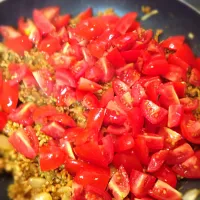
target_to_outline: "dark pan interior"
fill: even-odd
[[[146,20],[143,24],[145,28],[153,28],[154,30],[158,28],[164,29],[164,33],[161,38],[164,38],[170,35],[181,34],[187,36],[190,31],[196,36],[193,40],[188,40],[197,55],[200,55],[200,37],[197,36],[200,32],[200,28],[199,24],[200,18],[200,14],[199,14],[184,4],[176,0],[169,0],[171,1],[163,0],[103,0],[99,1],[89,0],[8,0],[0,4],[0,24],[9,24],[16,25],[18,17],[21,16],[31,17],[32,9],[35,8],[41,8],[47,6],[53,5],[57,5],[61,6],[61,13],[69,12],[73,14],[76,14],[90,6],[94,8],[94,12],[105,9],[110,7],[114,8],[118,15],[122,15],[130,11],[135,11],[139,12],[140,16],[142,15],[141,10],[141,5],[148,5],[155,9],[159,9],[159,14],[151,17],[150,19]],[[2,200],[7,200],[7,186],[12,180],[9,175],[3,174],[0,178],[0,189],[1,187],[0,198]],[[184,180],[180,182],[180,190],[184,192],[190,188],[200,187],[200,180],[196,180],[184,181]]]

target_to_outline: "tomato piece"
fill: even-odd
[[[160,127],[160,131],[159,129],[158,135],[160,135],[164,137],[164,147],[168,149],[172,149],[173,148],[182,140],[183,140],[182,136],[177,132],[171,129],[166,127],[162,127],[161,129]]]
[[[3,37],[5,40],[16,38],[21,36],[20,32],[17,31],[17,30],[10,26],[2,25],[0,27],[0,33]]]
[[[130,190],[130,186],[129,179],[128,175],[123,166],[120,166],[119,168],[112,177],[110,181],[109,180],[108,188],[111,190],[114,197],[117,200],[123,199],[129,194]]]
[[[136,62],[141,53],[141,51],[139,50],[133,50],[135,49],[121,52],[122,57],[124,58],[126,62],[131,63],[132,62]]]
[[[141,102],[145,99],[147,99],[147,96],[145,90],[142,86],[142,85],[137,82],[135,82],[132,87],[131,92],[131,93],[133,100],[133,106],[139,106]]]
[[[57,35],[59,38],[61,42],[61,43],[65,43],[68,42],[69,39],[68,34],[68,33],[65,27],[64,26],[62,27],[57,31]]]
[[[30,127],[25,128],[27,129],[19,129],[13,133],[12,134],[9,138],[9,141],[16,150],[18,152],[26,157],[30,159],[33,159],[37,156],[38,152],[39,144],[35,131]]]
[[[18,37],[9,39],[5,41],[5,46],[7,46],[7,47],[15,52],[21,56],[23,56],[25,51],[27,51],[31,50],[32,46],[33,46],[31,41],[29,40],[27,36],[20,36]]]
[[[110,88],[106,90],[103,94],[100,100],[100,106],[104,108],[105,107],[107,106],[108,102],[109,102],[114,99],[114,93],[113,88]]]
[[[105,190],[110,178],[109,174],[104,173],[103,171],[93,169],[91,170],[83,169],[77,173],[74,179],[75,182],[84,186],[90,185],[94,187],[96,187],[102,190]]]
[[[175,90],[179,98],[181,98],[185,97],[186,89],[186,82],[172,82],[169,84],[173,84]]]
[[[144,117],[141,112],[140,108],[136,107],[134,107],[131,109],[132,110],[128,112],[128,120],[130,124],[130,126],[132,129],[132,131],[133,137],[137,137],[136,136],[141,133],[144,123]]]
[[[126,14],[121,18],[120,19],[117,24],[116,26],[116,30],[121,34],[123,34],[121,35],[125,34],[132,25],[134,22],[137,16],[137,13],[135,12],[130,12]]]
[[[14,122],[19,123],[25,126],[30,125],[34,124],[33,123],[32,115],[35,109],[36,109],[36,105],[34,103],[30,102],[27,103],[23,104],[22,104],[17,108],[11,112],[8,116],[8,119],[12,120]]]
[[[4,80],[2,84],[2,87],[0,95],[0,104],[2,108],[2,110],[8,113],[11,113],[13,109],[15,109],[17,107],[18,99],[19,86],[18,83],[14,85],[11,85],[9,81]]]
[[[39,30],[42,35],[46,35],[50,33],[55,31],[55,27],[53,25],[45,16],[40,10],[34,9],[33,12],[33,19],[36,26]]]
[[[101,89],[102,87],[102,86],[94,82],[87,79],[81,77],[78,83],[78,89],[82,91],[95,92]]]
[[[168,111],[168,127],[170,128],[179,126],[183,113],[183,106],[181,105],[170,105]]]
[[[151,61],[147,64],[144,65],[142,69],[142,73],[146,75],[152,76],[163,75],[167,74],[169,71],[169,66],[167,61],[165,60],[153,60]]]
[[[126,116],[121,114],[114,110],[106,109],[104,120],[104,124],[106,125],[110,124],[115,125],[123,125],[127,118],[126,117]]]
[[[188,44],[184,44],[176,51],[175,55],[180,58],[184,61],[191,66],[194,66],[195,64],[195,58],[194,54]]]
[[[66,15],[61,15],[57,16],[54,20],[54,25],[58,31],[60,29],[63,27],[67,26],[70,20],[70,15],[68,14],[64,14]]]
[[[126,51],[131,49],[135,43],[138,37],[137,33],[135,32],[131,32],[127,33],[125,35],[119,36],[119,37],[112,40],[113,47],[114,45],[117,49],[118,48],[119,51]]]
[[[114,149],[113,140],[112,136],[108,135],[106,135],[106,136],[102,138],[102,144],[104,151],[103,150],[104,158],[105,156],[109,164],[110,163],[113,161],[114,153]]]
[[[199,138],[200,132],[200,121],[190,119],[190,117],[185,115],[181,121],[180,128],[181,126],[181,132],[183,137],[190,142],[194,143],[195,144],[200,144],[200,136]]]
[[[71,72],[70,71],[70,70],[63,68],[57,68],[55,73],[56,83],[59,86],[68,86],[74,88],[76,87],[76,81]]]
[[[136,70],[132,68],[128,68],[127,64],[124,68],[124,69],[124,70],[120,72],[120,76],[119,74],[120,80],[121,80],[126,83],[129,87],[133,86],[133,85],[136,81],[140,79],[141,74]],[[127,65],[127,69],[125,69],[125,68]],[[130,65],[133,63],[129,64]],[[116,72],[117,74],[117,71]]]
[[[77,80],[82,77],[89,66],[88,63],[83,60],[81,61],[79,61],[74,64],[70,69],[76,80]]]
[[[66,114],[55,114],[51,116],[48,116],[48,121],[53,122],[53,121],[58,123],[62,125],[63,126],[71,127],[75,127],[76,125],[75,121],[70,116]]]
[[[88,185],[87,185],[85,189],[86,193],[86,195],[84,196],[86,196],[88,200],[93,200],[94,198],[97,199],[110,200],[112,199],[108,192],[104,191],[100,189],[98,188],[100,187],[95,187]]]
[[[4,112],[0,111],[0,130],[4,130],[3,129],[5,126],[7,122],[7,114]]]
[[[133,110],[133,99],[131,95],[131,92],[127,92],[125,93],[121,96],[117,96],[116,95],[115,100],[120,107],[127,112],[129,112],[132,108]]]
[[[124,126],[111,125],[110,124],[106,130],[106,132],[112,134],[117,135],[121,135],[128,132],[130,130],[128,128]]]
[[[180,164],[187,160],[189,158],[193,156],[194,154],[194,152],[192,148],[188,143],[185,143],[181,145],[170,151],[169,152],[168,158],[167,160],[167,164],[170,165]]]
[[[194,68],[193,68],[191,72],[190,78],[189,79],[189,83],[197,87],[199,87],[200,85],[200,71],[198,69]]]
[[[90,7],[80,13],[76,16],[75,17],[76,21],[79,22],[89,18],[92,17],[92,8]]]
[[[152,190],[150,192],[149,190],[149,195],[156,199],[163,200],[173,199],[174,200],[181,200],[182,198],[182,194],[175,189],[171,187],[171,186],[164,182],[160,180],[157,180],[157,181],[154,186]]]
[[[164,49],[165,48],[172,50],[177,50],[182,46],[185,39],[185,37],[181,35],[176,35],[178,36],[173,36],[169,37],[163,41],[162,40],[161,45]]]
[[[41,36],[39,31],[35,25],[32,20],[28,19],[25,22],[23,17],[21,17],[20,19],[19,17],[18,23],[18,27],[21,33],[27,36],[28,36],[29,40],[33,42],[33,43],[37,45],[40,41],[41,40]]]
[[[32,73],[36,81],[41,89],[44,93],[44,94],[48,96],[49,94],[50,96],[53,90],[54,84],[54,83],[53,79],[52,79],[50,71],[49,71],[46,69],[39,69],[41,70],[33,71]]]
[[[104,83],[108,83],[107,82],[111,81],[114,76],[115,72],[114,68],[111,64],[106,58],[107,57],[104,57],[100,58],[98,62],[95,64],[101,69],[102,73],[101,78],[100,80]]]
[[[94,142],[88,142],[84,144],[79,146],[74,147],[74,151],[77,156],[81,159],[85,161],[87,161],[95,165],[102,167],[107,167],[108,165],[109,164],[107,159],[105,158],[104,153],[102,147]]]
[[[149,162],[147,170],[147,172],[151,172],[151,173],[156,171],[160,169],[160,168],[166,160],[168,156],[169,151],[167,150],[161,150],[157,152],[152,155]]]
[[[135,141],[135,145],[134,150],[137,156],[140,160],[142,164],[147,165],[148,165],[149,161],[149,150],[147,146],[146,142],[144,138],[139,137],[134,140]]]
[[[175,81],[186,81],[186,71],[179,66],[171,64],[169,64],[169,68],[168,73],[167,72],[164,76],[163,74],[163,77],[170,81],[174,82]]]
[[[39,155],[39,159],[40,167],[42,171],[46,171],[53,170],[59,167],[63,164],[64,164],[65,159],[65,155],[63,151],[59,147],[51,145],[46,145],[48,146],[42,146],[40,149]]]
[[[182,69],[182,70],[187,71],[188,71],[189,67],[189,64],[185,62],[185,61],[180,58],[175,55],[177,54],[170,54],[168,58],[169,65],[170,64],[183,68]]]
[[[143,100],[141,104],[141,110],[144,115],[144,117],[148,120],[153,124],[158,124],[166,117],[168,112],[163,108],[158,106],[151,101],[149,100]]]
[[[93,66],[91,67],[87,69],[86,68],[85,74],[85,78],[95,82],[99,82],[101,80],[102,76],[102,69],[101,71],[100,67],[96,66]]]
[[[112,162],[115,167],[118,168],[122,165],[124,167],[128,174],[130,174],[133,168],[134,169],[140,171],[142,171],[142,166],[139,160],[135,154],[136,153],[128,153],[120,152],[122,153],[117,153],[114,155],[113,162]]]
[[[155,176],[160,180],[167,183],[168,184],[174,188],[176,188],[177,180],[176,174],[172,171],[173,170],[166,165],[163,165],[159,170],[153,173],[154,177]]]
[[[128,85],[127,85],[122,81],[118,79],[115,79],[112,83],[113,89],[116,95],[117,95],[121,96],[127,92],[130,92],[130,89]]]
[[[149,190],[152,189],[156,181],[156,178],[152,176],[136,170],[134,168],[131,172],[130,179],[130,185],[131,193],[133,193],[135,197],[141,198],[146,196],[147,195]]]
[[[41,130],[43,132],[47,135],[56,139],[59,139],[65,136],[65,129],[58,123],[54,121],[49,123],[45,125],[44,124]]]
[[[134,140],[132,136],[130,135],[123,135],[121,136],[120,136],[116,139],[115,144],[115,152],[121,152],[132,149],[134,146]]]
[[[163,149],[164,145],[164,138],[163,136],[151,133],[145,133],[142,135],[138,135],[138,138],[143,138],[145,140],[146,144],[150,151],[151,150],[159,150]]]
[[[99,101],[97,97],[95,97],[97,96],[91,93],[87,93],[84,97],[82,101],[82,105],[86,107],[88,109],[98,108],[99,106]]]
[[[35,123],[39,123],[44,124],[46,121],[47,123],[47,117],[56,115],[57,113],[58,115],[58,112],[54,106],[48,105],[44,105],[46,106],[41,106],[35,109],[33,113],[33,116],[32,116]]]
[[[118,68],[122,67],[126,64],[124,59],[121,55],[117,48],[114,48],[113,50],[108,53],[106,57],[111,64],[115,67]]]
[[[195,98],[195,99],[187,97],[183,98],[182,99],[181,97],[180,102],[183,106],[183,110],[187,112],[193,111],[197,109],[199,105],[199,103],[198,99]]]
[[[48,6],[50,7],[46,7],[40,10],[45,17],[46,18],[50,21],[51,21],[59,14],[60,10],[60,8],[56,6]]]
[[[21,82],[21,81],[25,76],[28,70],[28,67],[24,64],[16,64],[12,63],[8,65],[8,69],[11,76],[11,80],[9,81],[11,85],[15,85],[17,83]],[[13,77],[15,78],[12,78]]]
[[[63,151],[69,159],[76,159],[75,156],[74,152],[73,151],[72,143],[65,137],[63,139],[62,137],[59,141],[59,145],[57,146],[60,146],[61,150],[63,150]]]
[[[83,59],[87,62],[89,66],[94,66],[94,65],[96,61],[96,59],[92,56],[90,52],[86,47],[82,47],[81,49],[83,57]]]

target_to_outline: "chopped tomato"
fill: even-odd
[[[128,175],[123,166],[120,166],[119,168],[112,177],[110,181],[109,182],[108,187],[112,192],[113,196],[118,200],[123,199],[129,194],[130,190],[130,186],[129,179]]]
[[[130,12],[126,14],[118,21],[116,28],[117,31],[121,34],[125,34],[132,25],[137,16],[137,13],[135,12]]]
[[[65,155],[63,151],[59,147],[51,145],[44,145],[40,148],[39,155],[39,159],[40,167],[42,171],[46,171],[53,170],[59,167],[63,164],[64,164],[65,159]]]
[[[160,180],[165,182],[174,188],[175,188],[177,183],[177,179],[176,174],[172,171],[173,170],[166,165],[163,165],[159,170],[153,173],[153,175],[157,177]]]
[[[191,98],[187,97],[184,97],[186,98],[182,98],[181,97],[180,102],[183,106],[183,110],[186,112],[188,112],[193,111],[197,109],[199,105],[199,101],[200,100]]]
[[[127,92],[131,91],[130,90],[129,86],[127,85],[122,81],[118,79],[115,79],[112,84],[113,85],[113,89],[116,95],[117,95],[121,96]]]
[[[147,170],[147,172],[151,172],[151,173],[156,171],[160,169],[160,168],[166,160],[169,152],[167,151],[169,150],[161,150],[157,152],[152,155],[149,162]]]
[[[132,62],[136,62],[141,53],[141,51],[139,50],[133,50],[135,49],[121,52],[121,54],[125,60],[125,61],[129,63]]]
[[[19,32],[12,27],[10,26],[4,26],[6,25],[2,26],[1,24],[0,29],[0,33],[3,37],[5,40],[12,39],[16,38],[21,36],[20,32]]]
[[[152,189],[156,181],[156,178],[152,176],[136,170],[134,169],[133,169],[130,176],[130,183],[131,193],[133,193],[135,197],[141,198],[146,196],[147,195],[149,190]]]
[[[134,140],[132,136],[127,134],[128,135],[123,135],[118,137],[115,142],[115,151],[117,152],[121,152],[132,149],[134,146]]]
[[[157,181],[152,190],[149,191],[149,195],[156,199],[163,200],[173,199],[174,200],[181,200],[182,198],[182,194],[176,190],[166,183],[160,180],[157,180]]]
[[[83,106],[84,106],[88,109],[91,109],[100,107],[99,105],[99,101],[97,97],[95,97],[97,96],[91,93],[87,93],[83,98],[82,102]]]
[[[161,46],[168,49],[173,50],[177,50],[182,46],[185,39],[185,37],[180,35],[181,36],[177,35],[179,36],[173,36],[169,37],[165,40],[162,42],[161,41]]]
[[[168,166],[169,165],[181,164],[182,163],[189,158],[194,155],[194,152],[192,148],[188,143],[185,143],[181,145],[170,151],[169,152],[167,162]]]
[[[168,127],[170,128],[179,126],[180,124],[181,119],[183,114],[183,106],[179,104],[180,105],[170,105],[168,111]]]
[[[60,11],[60,7],[54,6],[48,6],[50,7],[46,7],[40,10],[43,14],[45,17],[46,18],[51,21],[58,15]]]
[[[96,66],[89,67],[91,68],[86,69],[85,74],[85,78],[95,82],[99,82],[101,80],[102,76],[102,69],[99,67],[95,65]]]
[[[173,82],[169,84],[173,84],[175,90],[179,98],[183,98],[185,96],[186,90],[186,82]]]
[[[4,112],[0,111],[0,130],[4,130],[3,129],[5,126],[7,122],[7,114]]]
[[[59,141],[59,145],[61,149],[61,151],[62,149],[64,153],[65,151],[66,156],[70,159],[76,159],[75,156],[74,151],[73,153],[72,143],[65,137],[66,138],[61,138]]]
[[[91,186],[96,187],[104,191],[106,188],[110,178],[110,175],[104,172],[104,170],[101,171],[101,170],[89,169],[88,170],[83,168],[83,169],[79,171],[76,175],[74,179],[75,182],[84,186],[90,185]]]
[[[19,86],[17,82],[15,85],[11,85],[9,81],[4,80],[2,84],[2,88],[0,94],[0,103],[2,110],[8,113],[12,113],[10,112],[17,107],[18,99],[18,94]]]
[[[168,112],[163,108],[158,106],[151,101],[149,100],[143,100],[141,104],[141,110],[147,120],[148,120],[153,124],[158,124],[166,117]]]
[[[182,163],[181,164],[177,164],[172,167],[172,170],[177,174],[182,177],[195,179],[199,179],[200,177],[200,173],[199,169],[200,165],[200,159],[198,155],[199,152],[197,151],[195,154]]]
[[[114,93],[113,88],[110,88],[106,90],[103,94],[100,100],[100,104],[102,108],[103,106],[103,108],[107,106],[108,102],[109,102],[114,99]]]
[[[64,15],[61,15],[57,16],[54,20],[54,24],[57,29],[58,30],[62,28],[63,27],[67,26],[70,20],[70,15],[68,14]]]
[[[81,77],[78,83],[78,89],[82,91],[95,92],[101,89],[102,87],[102,86],[94,82],[87,79]]]
[[[29,40],[27,36],[19,36],[19,37],[8,39],[5,41],[5,45],[10,49],[17,53],[21,56],[23,56],[25,51],[29,51],[32,47],[33,46],[31,41]]]
[[[200,71],[198,70],[199,69],[193,68],[191,72],[190,78],[189,79],[189,83],[197,87],[200,87]]]
[[[77,15],[74,19],[75,19],[79,22],[89,18],[92,17],[92,8],[90,7],[88,8],[82,12]]]
[[[55,31],[55,27],[53,25],[45,16],[42,12],[42,11],[35,9],[33,11],[33,19],[36,26],[39,30],[42,35],[46,35],[54,31]]]
[[[19,129],[13,133],[12,134],[9,138],[9,141],[16,150],[20,153],[26,157],[30,159],[34,159],[37,155],[38,153],[39,143],[37,138],[36,135],[35,131],[30,127],[26,129]]]
[[[48,53],[50,55],[54,53],[55,52],[59,51],[61,48],[60,42],[57,38],[50,36],[48,36],[44,38],[39,44],[38,48],[40,51]]]

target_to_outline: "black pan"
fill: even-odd
[[[183,0],[177,1],[179,0],[99,0],[101,1],[93,0],[27,0],[8,0],[0,3],[0,24],[9,24],[16,25],[18,17],[22,15],[27,17],[31,17],[32,9],[35,8],[41,8],[46,6],[55,5],[59,5],[62,13],[69,12],[73,14],[76,14],[90,6],[94,8],[94,12],[105,9],[110,7],[114,8],[118,15],[122,15],[130,11],[135,11],[139,12],[140,16],[142,15],[141,10],[141,5],[148,5],[155,9],[159,9],[159,14],[143,22],[143,26],[146,28],[153,28],[154,30],[158,28],[164,29],[164,34],[162,37],[164,38],[170,35],[181,34],[188,36],[188,32],[192,32],[196,37],[192,40],[188,39],[188,41],[197,55],[200,54],[200,37],[198,37],[200,32],[200,28],[199,24],[200,20],[200,13],[188,4],[185,4]],[[4,174],[0,176],[0,200],[8,200],[7,195],[7,187],[12,181],[11,176]],[[184,181],[184,180],[179,183],[180,191],[184,192],[191,188],[200,188],[200,180],[190,180]],[[195,4],[200,7],[200,0],[189,0]]]

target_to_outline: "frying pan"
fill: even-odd
[[[200,37],[197,36],[200,32],[200,28],[199,24],[200,20],[200,12],[189,4],[182,0],[115,0],[102,0],[98,1],[92,0],[29,0],[4,0],[0,5],[0,24],[7,24],[16,25],[19,16],[31,17],[33,7],[34,8],[41,8],[47,6],[53,5],[57,5],[61,7],[61,12],[64,13],[69,12],[75,15],[88,7],[93,7],[94,13],[100,10],[103,10],[107,8],[112,8],[116,11],[118,15],[122,15],[130,11],[137,11],[141,17],[142,13],[141,12],[141,5],[148,5],[155,9],[159,9],[159,14],[150,18],[142,23],[145,28],[153,28],[154,30],[158,28],[164,29],[164,34],[161,36],[164,38],[171,35],[182,34],[187,36],[190,31],[195,35],[194,40],[188,39],[188,42],[192,47],[195,53],[200,55]],[[12,177],[7,174],[2,174],[0,177],[0,200],[8,200],[7,193],[7,189],[8,185],[12,182]],[[181,192],[184,192],[192,188],[200,188],[200,180],[181,180],[178,187]],[[200,8],[200,0],[189,0],[193,3]]]

